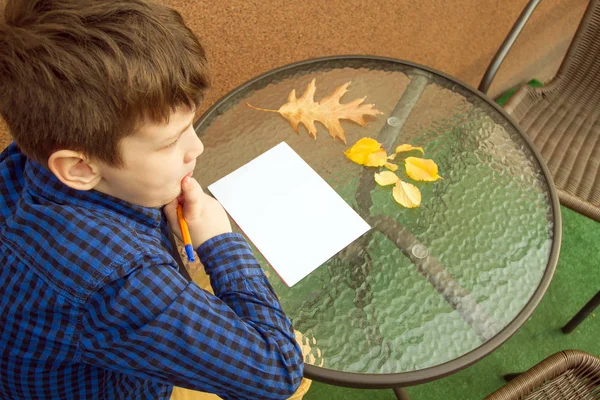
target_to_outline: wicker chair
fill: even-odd
[[[554,400],[563,399],[568,400],[587,399],[600,399],[600,359],[584,352],[571,350],[567,350],[555,354],[542,361],[527,371],[521,374],[493,393],[487,396],[484,400],[519,400],[523,399],[532,400]]]
[[[523,129],[532,140],[547,165],[559,194],[561,204],[600,222],[600,0],[591,0],[567,53],[555,77],[543,88],[534,88],[524,85],[513,95],[504,108]],[[488,68],[478,89],[486,93],[499,67],[540,0],[530,0]],[[600,292],[598,292],[572,320],[563,328],[563,332],[569,333],[590,313],[600,304]]]
[[[520,88],[504,107],[531,138],[547,164],[559,193],[560,203],[600,222],[600,4],[600,0],[591,0],[565,58],[554,79],[542,88],[532,88],[526,85]],[[499,67],[518,35],[540,0],[531,0],[491,63],[481,82],[479,90],[486,93]]]

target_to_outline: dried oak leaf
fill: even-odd
[[[311,136],[316,139],[317,130],[315,125],[315,121],[321,122],[327,129],[333,138],[338,138],[346,144],[345,132],[338,120],[342,119],[350,120],[362,126],[367,126],[363,115],[370,115],[374,116],[383,113],[373,108],[374,104],[362,104],[366,97],[356,99],[350,103],[340,104],[339,101],[343,95],[347,92],[347,88],[351,82],[349,82],[336,88],[334,92],[329,96],[317,102],[314,101],[314,96],[316,89],[315,79],[313,79],[302,96],[297,99],[295,90],[292,90],[288,98],[288,102],[280,107],[279,110],[271,110],[256,107],[246,103],[250,107],[259,111],[276,112],[282,115],[289,123],[297,134],[299,124],[303,124],[306,128]]]

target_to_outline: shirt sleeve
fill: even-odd
[[[82,361],[111,370],[182,387],[214,393],[223,398],[282,399],[289,397],[300,384],[303,372],[302,354],[296,341],[290,321],[284,313],[271,286],[244,239],[238,234],[225,234],[212,239],[198,248],[198,254],[212,280],[215,296],[181,277],[171,265],[152,265],[146,260],[138,260],[140,266],[124,277],[112,280],[98,291],[88,302],[82,325],[80,344]]]

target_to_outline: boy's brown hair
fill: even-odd
[[[47,165],[48,158],[55,150],[66,149],[84,152],[87,157],[115,166],[123,166],[119,144],[120,139],[134,132],[137,125],[146,118],[154,122],[166,122],[172,111],[179,106],[198,107],[209,82],[205,52],[196,36],[186,25],[178,12],[165,6],[142,0],[7,0],[0,26],[0,113],[7,122],[13,138],[23,152],[43,165]]]

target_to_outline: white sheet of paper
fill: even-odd
[[[282,142],[233,172],[207,187],[275,270],[286,284],[291,287],[370,229],[369,225],[295,152],[286,143]]]

